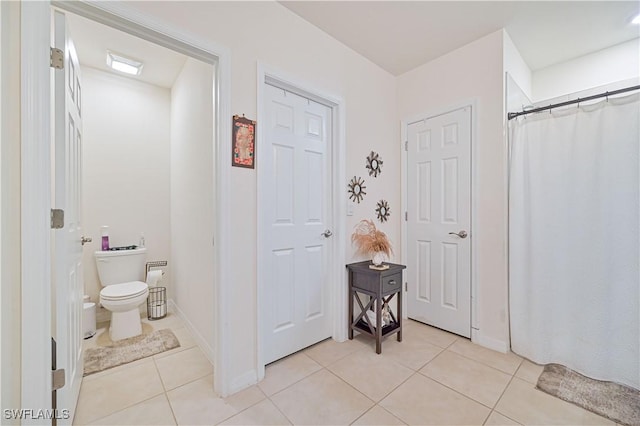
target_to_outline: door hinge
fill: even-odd
[[[408,213],[409,212],[405,211],[405,221],[408,221]]]
[[[51,47],[50,50],[50,66],[56,69],[63,69],[64,67],[64,52],[60,49]]]
[[[53,408],[56,408],[57,400],[56,393],[55,391],[61,388],[65,385],[65,369],[57,369],[57,343],[53,337],[51,339],[51,364],[52,368],[51,375],[51,380],[53,396]]]
[[[57,370],[52,370],[52,389],[53,391],[58,390],[61,388],[65,386],[65,370],[63,369],[55,369]]]
[[[405,151],[408,151],[408,141],[405,141],[404,144]]]
[[[405,282],[405,288],[404,289],[406,293],[408,290],[408,284],[409,283]]]
[[[60,229],[64,228],[64,210],[60,209],[51,209],[50,218],[51,216],[51,229]]]

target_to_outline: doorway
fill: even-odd
[[[45,408],[51,405],[50,359],[51,355],[50,335],[56,324],[52,319],[51,250],[52,239],[49,223],[50,208],[52,204],[50,191],[52,175],[50,152],[49,119],[51,115],[49,58],[43,54],[49,50],[51,11],[50,3],[22,5],[22,24],[33,30],[22,32],[22,63],[24,67],[23,80],[28,83],[22,92],[22,124],[24,129],[33,129],[22,134],[22,146],[23,196],[29,193],[28,202],[22,204],[23,245],[22,250],[23,256],[22,269],[34,274],[22,274],[23,321],[22,334],[23,342],[21,354],[23,371],[29,373],[22,375],[22,401],[28,406]],[[228,193],[227,187],[229,167],[225,160],[230,154],[230,147],[220,142],[230,140],[231,124],[219,117],[229,116],[230,106],[229,86],[230,78],[230,62],[227,50],[194,36],[185,41],[185,35],[172,27],[132,13],[125,8],[106,4],[99,7],[83,3],[54,3],[62,9],[110,26],[208,62],[217,64],[216,80],[212,83],[216,89],[214,115],[217,125],[211,137],[216,167],[211,171],[214,189],[216,246],[227,244],[228,231],[219,224],[229,221],[226,208]],[[214,295],[209,305],[221,307],[214,310],[214,337],[217,341],[213,344],[215,368],[217,372],[214,385],[217,392],[224,395],[228,392],[225,373],[224,340],[226,336],[224,326],[227,313],[225,293],[217,284],[225,279],[228,271],[225,251],[214,249],[215,276],[212,286]],[[58,300],[55,306],[64,310],[64,302]],[[26,315],[37,311],[40,315]]]
[[[408,317],[451,332],[470,338],[472,329],[472,192],[472,106],[465,107],[438,114],[428,115],[408,122],[403,129],[406,133],[406,192],[407,214],[406,220],[407,306]]]
[[[93,254],[101,250],[100,231],[103,225],[109,225],[109,247],[145,246],[147,262],[164,261],[162,285],[167,289],[170,311],[181,318],[210,361],[214,361],[214,312],[210,307],[213,302],[214,267],[211,261],[215,256],[211,242],[214,232],[214,122],[214,66],[123,32],[67,12],[55,11],[67,30],[66,43],[58,44],[74,58],[74,45],[80,62],[64,68],[66,73],[74,76],[71,94],[61,108],[56,96],[56,112],[82,102],[82,124],[77,118],[66,120],[76,126],[55,125],[60,130],[82,134],[82,143],[72,149],[72,156],[83,161],[71,175],[81,177],[71,182],[71,186],[78,195],[71,197],[82,209],[72,209],[70,203],[58,202],[57,207],[66,206],[71,227],[82,216],[84,229],[83,251],[72,237],[69,245],[79,250],[84,272],[75,273],[77,291],[73,292],[59,280],[56,284],[59,301],[80,301],[83,289],[97,305],[102,288]],[[127,74],[108,65],[111,58],[140,64],[139,74]],[[63,335],[67,325],[65,309],[58,309],[57,322],[58,335]],[[56,250],[56,264],[69,260],[69,250]],[[107,321],[113,314],[98,306],[98,322]],[[56,156],[56,170],[64,171],[64,156]],[[72,331],[80,327],[76,314],[68,323]],[[64,178],[56,174],[56,196],[59,186],[64,186]],[[66,146],[56,140],[56,151]],[[146,315],[145,304],[139,306],[142,315]],[[68,369],[69,383],[75,369]],[[143,268],[136,279],[143,279]],[[73,337],[77,334],[69,331],[66,335]]]

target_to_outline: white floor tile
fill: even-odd
[[[492,408],[496,403],[504,391],[512,376],[478,362],[454,353],[449,350],[446,350],[420,370],[421,373],[455,390],[472,399]]]
[[[240,410],[235,407],[216,395],[213,390],[213,376],[209,376],[179,387],[168,392],[167,395],[176,419],[179,425],[215,425],[238,413]]]
[[[265,378],[258,385],[263,392],[268,396],[270,396],[284,389],[298,381],[323,368],[303,352],[299,352],[277,361],[271,364],[266,367]]]
[[[406,423],[413,425],[482,425],[490,413],[490,409],[430,379],[419,374],[415,374],[380,402],[381,406]]]
[[[372,426],[381,426],[402,425],[406,425],[401,420],[394,416],[386,410],[378,405],[376,405],[363,415],[354,422],[353,425]]]
[[[161,394],[153,398],[120,411],[91,423],[93,425],[176,425],[172,410],[165,394]]]
[[[522,424],[569,425],[613,425],[614,423],[606,419],[572,404],[535,389],[536,385],[514,377],[494,410]]]
[[[223,425],[291,425],[289,421],[270,400],[266,399],[265,400],[245,410],[221,423]]]
[[[199,347],[195,347],[161,358],[155,360],[161,378],[164,385],[165,390],[170,390],[192,381],[209,375],[213,373],[213,368],[209,361],[202,352]]]
[[[373,339],[361,336],[343,343],[327,340],[267,366],[265,381],[224,399],[214,393],[212,367],[179,317],[171,314],[159,322],[143,320],[155,329],[171,328],[181,342],[180,348],[84,377],[74,421],[75,424],[183,425],[204,424],[330,424],[335,425],[460,424],[512,425],[523,424],[613,424],[608,420],[534,389],[541,367],[511,353],[504,354],[481,347],[450,333],[412,321],[405,321],[403,342],[385,338],[382,355],[375,355]],[[100,342],[95,338],[84,342],[84,348],[94,347]]]
[[[448,348],[448,349],[459,354],[477,361],[511,375],[515,373],[523,359],[511,352],[503,353],[492,350],[471,342],[470,340],[464,339],[460,339]]]
[[[343,425],[351,423],[375,404],[362,394],[328,371],[324,369],[300,381],[271,397],[272,402],[276,405],[293,424],[320,425]]]
[[[407,367],[406,367],[384,357],[380,354],[368,350],[366,351],[358,351],[334,363],[327,368],[356,389],[371,399],[376,402],[380,400],[415,372]]]
[[[89,377],[84,379],[81,388],[75,418],[75,424],[87,424],[151,398],[164,393],[161,381],[153,360],[148,359],[148,361],[113,373],[94,378]]]

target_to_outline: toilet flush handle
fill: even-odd
[[[87,237],[83,236],[81,238],[81,244],[83,245],[87,243],[92,242],[92,238],[91,237]]]

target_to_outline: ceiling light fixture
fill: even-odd
[[[640,15],[638,15],[632,20],[632,24],[640,24]]]
[[[142,62],[127,58],[109,51],[107,53],[107,65],[111,68],[117,71],[131,75],[140,75],[143,66]]]

